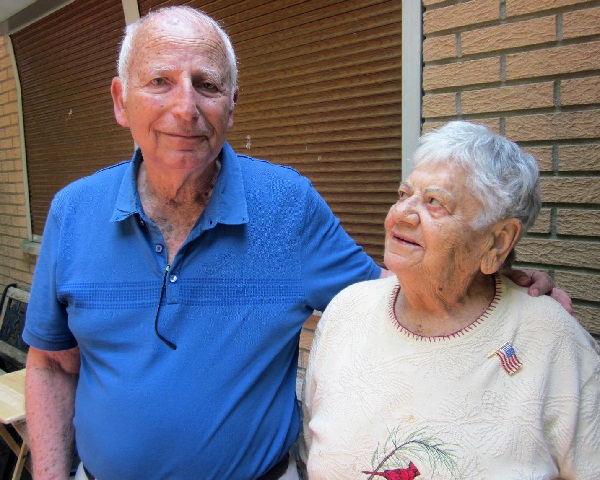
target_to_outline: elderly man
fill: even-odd
[[[296,365],[300,327],[314,309],[323,309],[337,292],[352,283],[386,274],[350,238],[308,180],[291,169],[235,154],[224,138],[233,121],[233,110],[237,95],[236,62],[229,38],[212,19],[189,7],[173,7],[156,11],[128,27],[119,58],[119,75],[111,85],[117,122],[130,130],[138,147],[132,160],[107,168],[58,192],[49,214],[32,289],[24,337],[31,346],[27,368],[27,406],[35,479],[66,478],[71,464],[75,432],[77,448],[83,464],[79,476],[98,479],[297,478],[288,456],[301,428],[295,395]],[[543,290],[551,288],[547,275],[536,285]]]

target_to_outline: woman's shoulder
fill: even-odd
[[[350,285],[346,287],[335,296],[331,303],[343,303],[353,300],[375,298],[388,295],[395,289],[398,284],[397,276],[392,276],[390,277],[382,278],[362,281]]]
[[[395,276],[381,279],[368,280],[359,282],[348,286],[338,293],[331,301],[325,310],[323,317],[330,318],[329,322],[336,324],[338,318],[342,318],[342,322],[351,323],[356,318],[358,322],[363,322],[366,315],[371,315],[387,311],[386,307],[397,285],[397,280]]]
[[[600,349],[596,340],[592,337],[575,317],[570,314],[555,300],[547,295],[533,297],[529,295],[526,288],[518,286],[504,276],[502,280],[505,293],[504,298],[514,320],[519,324],[518,329],[521,335],[531,336],[531,342],[535,344],[535,339],[543,338],[543,349],[549,352],[556,349],[575,352],[584,356],[590,355],[592,359],[597,360],[600,353]]]

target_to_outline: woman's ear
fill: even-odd
[[[506,258],[513,249],[519,237],[522,227],[521,221],[515,218],[499,221],[493,226],[490,235],[492,235],[492,243],[482,258],[480,267],[483,274],[491,274],[497,272],[502,266]]]
[[[125,127],[129,127],[126,111],[123,93],[123,86],[121,81],[118,77],[114,77],[111,84],[111,93],[113,100],[114,113],[116,120],[121,126]]]

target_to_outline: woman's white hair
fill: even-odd
[[[517,218],[522,222],[521,236],[532,226],[541,208],[541,197],[538,165],[534,158],[519,148],[517,144],[499,135],[495,135],[483,126],[464,121],[452,121],[440,128],[427,133],[420,138],[418,147],[413,158],[414,166],[431,166],[442,163],[452,163],[461,166],[467,176],[466,185],[482,205],[482,211],[474,222],[473,227],[477,229],[482,228],[502,219]]]
[[[126,96],[127,86],[130,70],[134,44],[141,27],[147,22],[160,15],[176,16],[192,23],[198,23],[209,26],[214,29],[219,36],[226,50],[228,64],[231,101],[233,106],[233,98],[237,85],[237,62],[233,46],[229,37],[219,23],[206,14],[198,10],[188,6],[172,6],[160,8],[149,13],[126,27],[124,36],[121,45],[117,65],[118,75],[122,83],[124,96]]]

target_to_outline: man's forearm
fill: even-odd
[[[74,400],[78,377],[78,364],[77,373],[72,370],[73,363],[67,363],[68,367],[64,369],[64,364],[39,350],[31,349],[28,356],[26,380],[26,400],[27,420],[35,480],[63,480],[68,479],[73,457],[74,445],[74,430],[72,422],[74,411]]]

